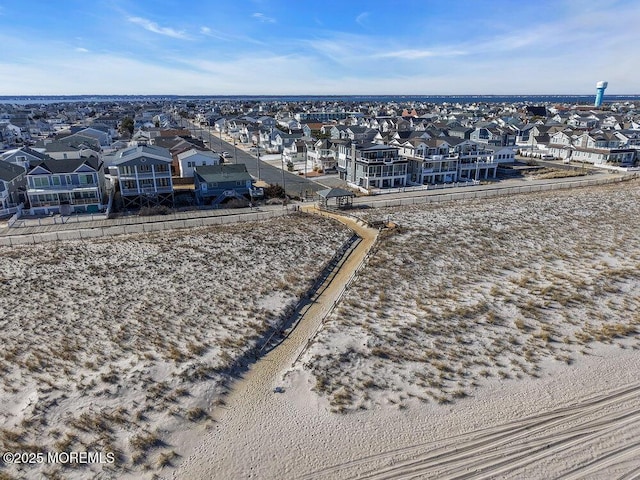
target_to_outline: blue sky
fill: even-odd
[[[269,94],[592,94],[597,80],[609,80],[608,94],[640,94],[638,55],[640,14],[637,1],[539,0],[532,2],[497,0],[312,1],[306,0],[93,0],[0,0],[0,72],[0,95],[73,94],[195,94],[206,95]]]

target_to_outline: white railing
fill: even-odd
[[[7,209],[7,214],[13,213],[13,216],[9,219],[7,223],[8,227],[12,227],[20,217],[21,216],[24,206],[23,202],[16,207],[14,207]]]

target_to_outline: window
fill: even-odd
[[[59,176],[54,176],[50,179],[52,180],[52,185],[57,186],[61,185],[61,180]]]
[[[36,187],[48,187],[49,185],[49,181],[48,177],[33,177],[32,181],[35,188]]]
[[[89,174],[82,174],[80,175],[79,176],[80,184],[86,185],[87,184],[93,184],[94,182],[93,175]]]

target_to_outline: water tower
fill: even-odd
[[[596,85],[596,89],[595,107],[600,107],[602,103],[603,99],[604,92],[608,85],[608,81],[599,81]]]

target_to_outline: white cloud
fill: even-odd
[[[368,16],[369,16],[369,12],[362,12],[356,17],[355,22],[362,26],[365,26],[364,23]]]
[[[407,60],[412,60],[433,57],[448,57],[466,55],[466,51],[457,49],[431,50],[406,49],[397,51],[378,53],[373,55],[374,58],[393,58]]]
[[[74,50],[77,52],[82,53],[88,53],[89,51],[88,49],[80,47],[78,47]]]
[[[181,31],[178,31],[170,27],[161,27],[156,23],[144,18],[138,17],[129,17],[128,20],[130,22],[142,26],[146,30],[150,31],[157,34],[168,36],[173,38],[182,39],[189,39],[189,36],[185,33]]]
[[[252,17],[258,20],[263,23],[276,23],[276,19],[271,17],[266,16],[263,14],[258,12],[252,14]]]

